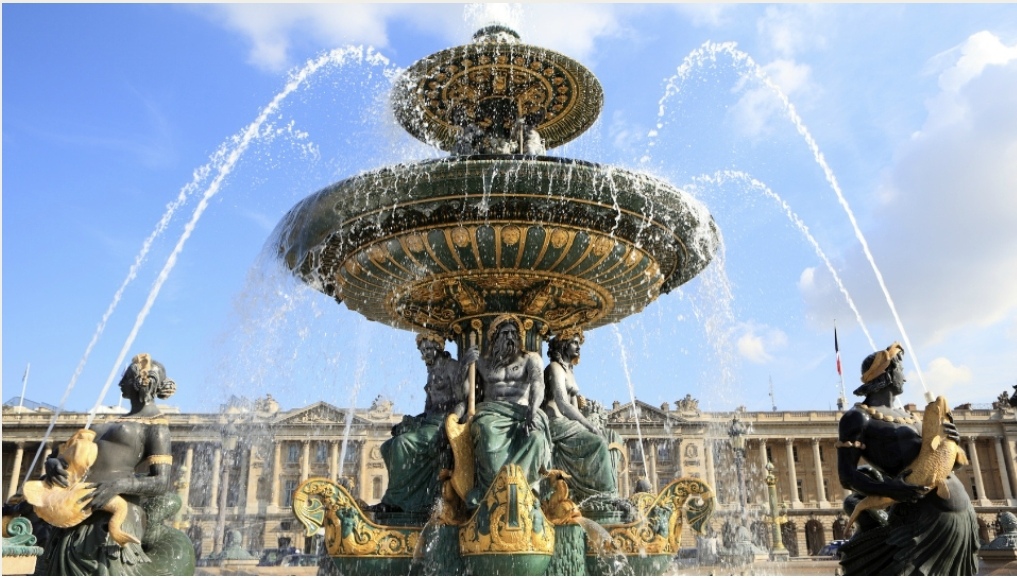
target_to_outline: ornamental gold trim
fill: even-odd
[[[640,516],[638,520],[629,524],[606,526],[613,547],[627,555],[673,555],[678,552],[685,521],[696,533],[703,533],[715,507],[714,491],[704,482],[696,478],[686,477],[672,481],[654,499],[652,494],[640,495],[636,502]],[[596,555],[596,550],[587,542],[587,555]]]
[[[420,538],[421,528],[377,525],[366,517],[353,496],[344,488],[325,478],[310,478],[302,483],[293,493],[292,512],[305,527],[307,537],[315,535],[322,527],[325,531],[325,545],[329,556],[336,557],[379,558],[412,557]]]
[[[554,526],[544,515],[521,468],[515,464],[506,464],[498,473],[480,505],[466,525],[459,529],[460,550],[463,556],[470,556],[490,554],[538,554],[551,555],[554,551],[555,537]]]

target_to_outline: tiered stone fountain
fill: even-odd
[[[544,339],[568,329],[590,329],[617,322],[694,277],[708,265],[719,241],[714,220],[702,206],[663,180],[623,169],[545,155],[545,151],[575,139],[594,123],[603,105],[603,92],[597,79],[578,62],[555,52],[521,43],[515,31],[496,25],[478,31],[472,43],[438,52],[411,65],[397,84],[392,100],[397,119],[411,135],[452,154],[442,159],[388,167],[349,178],[312,195],[293,208],[278,227],[279,254],[290,270],[310,285],[370,319],[402,329],[439,334],[466,350],[473,334],[483,349],[493,321],[504,314],[516,315],[523,329],[525,349],[539,352]],[[623,555],[636,573],[660,573],[675,555],[685,520],[698,530],[714,507],[710,489],[697,479],[677,479],[657,494],[634,497],[625,515],[601,516],[597,531],[589,531],[579,554],[564,551],[565,527],[580,531],[575,521],[543,510],[532,492],[510,490],[529,487],[511,464],[505,465],[483,502],[505,507],[473,510],[462,520],[436,515],[427,523],[388,524],[364,511],[346,489],[321,478],[306,481],[297,491],[293,509],[311,534],[324,527],[329,553],[341,573],[404,574],[411,570],[441,573],[538,574],[549,572],[609,573],[604,554]],[[439,511],[449,512],[456,498],[450,488]],[[580,506],[585,520],[596,516]]]

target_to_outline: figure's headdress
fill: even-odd
[[[892,361],[899,355],[903,353],[903,349],[899,342],[895,342],[884,350],[879,351],[874,354],[874,358],[868,369],[864,369],[861,378],[862,383],[866,383],[871,381],[885,372],[889,367]]]
[[[140,353],[133,357],[130,364],[120,381],[129,380],[134,388],[142,397],[145,403],[151,403],[154,397],[165,399],[171,396],[175,391],[175,383],[166,378],[165,370],[161,364],[151,358],[149,353]]]
[[[554,339],[560,342],[565,342],[577,337],[580,344],[584,343],[585,337],[581,327],[577,326],[573,326],[558,330],[554,337]]]
[[[519,317],[513,314],[506,313],[498,316],[491,323],[488,329],[487,338],[488,347],[493,344],[493,339],[496,332],[499,327],[506,322],[512,322],[516,327],[519,333],[520,339],[520,349],[525,351],[525,334],[523,324]]]
[[[417,334],[416,341],[417,348],[419,348],[422,342],[426,340],[436,343],[443,349],[445,345],[445,338],[436,332],[432,331]]]
[[[890,379],[886,373],[895,358],[903,354],[903,349],[897,341],[885,349],[868,355],[862,363],[862,385],[853,391],[854,395],[866,396],[882,389],[890,384]]]

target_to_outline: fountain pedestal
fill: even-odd
[[[535,404],[524,419],[509,410],[492,418],[495,403],[524,407],[511,391],[521,382],[520,397],[544,389],[543,376],[529,367],[547,337],[616,323],[693,278],[708,265],[720,243],[715,223],[703,205],[664,181],[637,172],[545,155],[545,151],[579,136],[595,122],[604,101],[600,83],[583,65],[561,54],[521,43],[517,33],[498,25],[479,30],[472,43],[439,52],[412,64],[396,83],[392,99],[396,119],[415,137],[453,154],[448,158],[382,168],[341,181],[305,199],[290,211],[274,233],[279,257],[297,277],[371,320],[457,342],[461,356],[474,344],[486,353],[479,366],[484,373],[500,318],[517,322],[523,354],[488,373],[487,384],[500,380],[481,404],[471,429],[451,415],[445,427],[457,463],[445,482],[441,503],[426,523],[398,523],[365,513],[345,489],[325,479],[308,479],[295,493],[292,507],[311,535],[323,527],[329,554],[342,574],[470,573],[531,575],[552,572],[619,573],[621,564],[638,574],[660,574],[671,565],[686,521],[699,531],[713,510],[712,489],[697,479],[681,479],[622,508],[628,515],[598,525],[567,499],[564,482],[542,502],[532,492],[546,448],[527,436],[550,435]],[[468,415],[472,417],[474,383],[470,381]],[[483,460],[473,460],[473,447],[483,452]]]

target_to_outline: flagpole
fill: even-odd
[[[834,318],[835,351],[836,353],[836,365],[840,380],[841,393],[838,405],[840,409],[844,409],[847,404],[846,391],[842,368],[839,347],[839,342],[837,337],[836,322]]]
[[[23,382],[21,394],[19,402],[19,406],[24,407],[24,400],[27,386],[27,382],[30,368],[30,361],[26,366],[25,372],[23,376]]]

